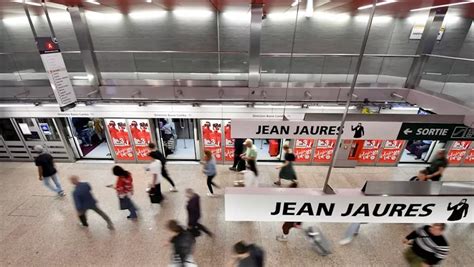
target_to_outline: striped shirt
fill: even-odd
[[[411,233],[405,238],[408,240],[414,240],[412,247],[413,252],[420,257],[424,259],[426,264],[432,265],[436,265],[442,260],[446,258],[449,252],[449,246],[446,240],[442,235],[438,236],[432,235],[429,231],[430,226],[426,224],[426,226],[419,228]]]

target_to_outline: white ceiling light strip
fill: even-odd
[[[386,0],[388,1],[380,2],[376,3],[376,6],[381,6],[397,2],[394,0]],[[371,4],[369,5],[367,5],[359,7],[358,10],[363,10],[367,9],[372,8],[373,5]]]
[[[308,19],[309,18],[313,16],[314,8],[314,4],[313,0],[307,0],[306,7],[305,15]]]
[[[436,8],[444,7],[453,6],[461,5],[470,4],[474,3],[474,1],[471,0],[471,1],[460,2],[456,3],[446,4],[442,5],[432,6],[420,8],[410,10],[410,12],[420,11],[433,9]]]

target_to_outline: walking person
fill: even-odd
[[[151,204],[152,203],[159,204],[162,202],[163,198],[161,190],[162,170],[162,164],[157,153],[150,153],[150,158],[151,156],[154,160],[147,166],[146,170],[150,171],[150,172],[152,176],[152,180],[147,191],[149,195]]]
[[[250,160],[248,163],[247,169],[240,172],[243,176],[243,181],[242,179],[234,182],[234,185],[237,186],[254,187],[258,187],[259,183],[258,172],[255,165],[255,161]]]
[[[229,168],[229,170],[236,171],[241,171],[245,169],[245,162],[242,160],[241,155],[243,154],[244,150],[244,143],[245,139],[240,138],[236,138],[234,141],[234,159],[233,166]]]
[[[256,161],[257,161],[257,158],[258,154],[256,146],[254,145],[252,140],[251,139],[247,139],[244,141],[245,151],[244,153],[240,155],[242,159],[246,160],[247,162],[251,160]]]
[[[449,245],[443,235],[446,225],[443,223],[436,223],[431,225],[426,225],[421,227],[407,235],[403,242],[405,244],[411,245],[411,247],[407,248],[404,253],[404,257],[409,263],[413,267],[438,265],[442,260],[446,258],[449,252]]]
[[[213,186],[217,187],[215,188],[221,188],[212,181],[215,177],[217,173],[216,167],[216,163],[211,151],[205,149],[204,154],[204,161],[202,162],[203,166],[203,172],[207,177],[207,184],[209,191],[208,196],[213,197],[214,193]]]
[[[41,153],[35,159],[35,164],[38,168],[38,172],[39,180],[43,182],[46,187],[57,194],[57,195],[61,197],[66,196],[61,186],[55,165],[53,157],[40,145],[34,146],[34,151]],[[51,186],[51,180],[55,184]]]
[[[284,222],[284,224],[282,226],[282,230],[283,234],[276,237],[276,240],[282,242],[286,242],[288,241],[288,237],[289,231],[293,228],[301,229],[302,222]]]
[[[154,143],[149,143],[148,146],[151,151],[150,150],[149,156],[155,159],[158,159],[161,163],[161,174],[165,180],[166,179],[171,185],[171,188],[168,190],[171,192],[178,192],[178,190],[177,190],[174,182],[169,175],[166,166],[166,159],[164,155],[159,151]]]
[[[296,187],[297,183],[297,178],[296,173],[293,166],[293,162],[294,162],[296,158],[289,146],[290,145],[286,144],[283,147],[285,154],[284,158],[285,160],[284,164],[276,168],[276,169],[280,169],[278,181],[274,182],[274,184],[280,186],[281,184],[281,179],[288,180],[292,181],[292,187]]]
[[[233,251],[235,254],[232,261],[229,265],[235,267],[263,267],[264,263],[265,253],[262,248],[254,244],[247,245],[244,241],[236,242],[233,247]]]
[[[127,217],[127,219],[136,220],[138,216],[136,212],[137,209],[131,199],[131,197],[133,194],[133,179],[130,173],[118,165],[113,167],[113,174],[118,177],[115,186],[109,185],[106,187],[112,187],[116,190],[119,200],[121,210],[129,210],[130,214]]]
[[[193,189],[189,188],[186,191],[186,196],[188,200],[186,208],[188,215],[188,228],[194,236],[199,236],[201,230],[209,236],[213,238],[213,233],[203,225],[199,221],[201,217],[200,200],[200,196],[196,193],[195,193]]]
[[[195,266],[192,255],[194,246],[196,242],[194,236],[177,222],[176,220],[170,220],[167,224],[167,228],[175,234],[169,241],[173,246],[172,266],[183,267],[192,265]]]
[[[437,152],[436,157],[427,169],[428,173],[427,178],[431,180],[432,181],[440,181],[444,172],[448,165],[448,160],[446,156],[446,152],[443,148]]]
[[[91,188],[89,184],[85,182],[81,182],[78,176],[72,175],[70,178],[71,183],[74,185],[73,197],[75,206],[78,213],[78,216],[83,227],[89,227],[87,220],[86,214],[87,210],[93,210],[107,222],[108,229],[113,230],[114,228],[113,224],[107,214],[100,209],[97,205],[97,202],[93,196],[91,192]]]
[[[423,169],[418,172],[417,176],[412,177],[409,181],[429,181],[428,176],[428,171],[425,169]]]

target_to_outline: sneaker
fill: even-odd
[[[273,183],[276,184],[274,185],[281,186],[281,182],[277,182],[279,181]]]
[[[212,193],[207,193],[207,196],[209,197],[213,197],[216,196]]]
[[[346,245],[352,242],[352,238],[345,238],[339,241],[340,246],[341,245]]]
[[[282,242],[287,242],[288,240],[288,238],[286,236],[280,235],[276,237],[276,240]]]
[[[229,170],[234,171],[238,170],[234,167],[229,167]]]
[[[88,228],[88,225],[83,225],[82,223],[78,223],[78,226],[82,228]]]
[[[62,191],[58,193],[58,196],[63,197],[67,195],[63,192],[65,191]]]
[[[174,187],[172,187],[168,190],[171,192],[178,192],[178,190]]]
[[[108,224],[107,227],[109,230],[115,230],[114,225],[112,224]]]

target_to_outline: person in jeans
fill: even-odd
[[[40,153],[38,157],[35,158],[35,164],[38,169],[39,180],[43,182],[46,187],[60,196],[66,196],[61,186],[55,165],[53,157],[40,145],[34,146],[34,151]],[[51,186],[51,180],[55,184]]]
[[[213,233],[209,230],[203,225],[199,223],[200,217],[201,219],[200,199],[199,194],[195,193],[193,189],[190,188],[186,189],[186,197],[188,198],[188,202],[187,203],[186,208],[188,215],[188,227],[192,233],[196,236],[200,235],[195,232],[197,231],[202,231],[208,235],[208,236],[213,237]]]
[[[436,157],[427,169],[428,173],[427,178],[431,180],[432,181],[440,181],[443,174],[448,165],[448,160],[446,156],[446,152],[444,149],[440,149],[437,153]]]
[[[423,226],[412,232],[404,239],[403,243],[407,244],[411,244],[411,247],[407,248],[404,253],[404,257],[412,267],[438,265],[442,260],[446,258],[449,252],[449,245],[443,235],[446,225],[443,223],[435,223],[435,224]]]
[[[171,188],[168,190],[171,192],[175,192],[179,191],[177,190],[174,182],[169,175],[166,166],[166,159],[164,155],[159,151],[154,143],[149,143],[148,146],[151,151],[150,150],[149,156],[155,159],[158,159],[161,163],[161,174],[165,180],[166,179],[171,185]]]
[[[286,242],[288,241],[288,237],[289,231],[293,228],[301,229],[302,222],[284,222],[284,225],[283,223],[282,228],[283,234],[276,237],[276,239],[277,241]]]
[[[203,166],[203,172],[207,177],[207,184],[209,191],[207,195],[211,197],[214,196],[213,186],[217,187],[215,188],[221,188],[213,182],[213,180],[217,173],[216,168],[216,163],[211,151],[205,149],[204,154],[204,161],[202,162]]]
[[[130,213],[127,217],[128,219],[135,220],[137,219],[136,207],[130,198],[133,194],[133,179],[130,173],[119,166],[114,166],[112,171],[115,176],[117,176],[117,180],[115,186],[111,185],[107,187],[113,187],[116,191],[119,199],[120,205],[120,209],[123,210],[128,209]]]
[[[80,182],[79,176],[73,175],[70,178],[71,183],[75,186],[73,193],[73,197],[75,206],[78,213],[78,216],[82,224],[82,226],[87,227],[89,226],[87,220],[86,214],[87,210],[93,210],[107,222],[107,227],[112,230],[114,229],[113,224],[110,219],[105,212],[104,212],[97,206],[97,202],[94,198],[91,192],[91,188],[89,184],[85,182]]]

